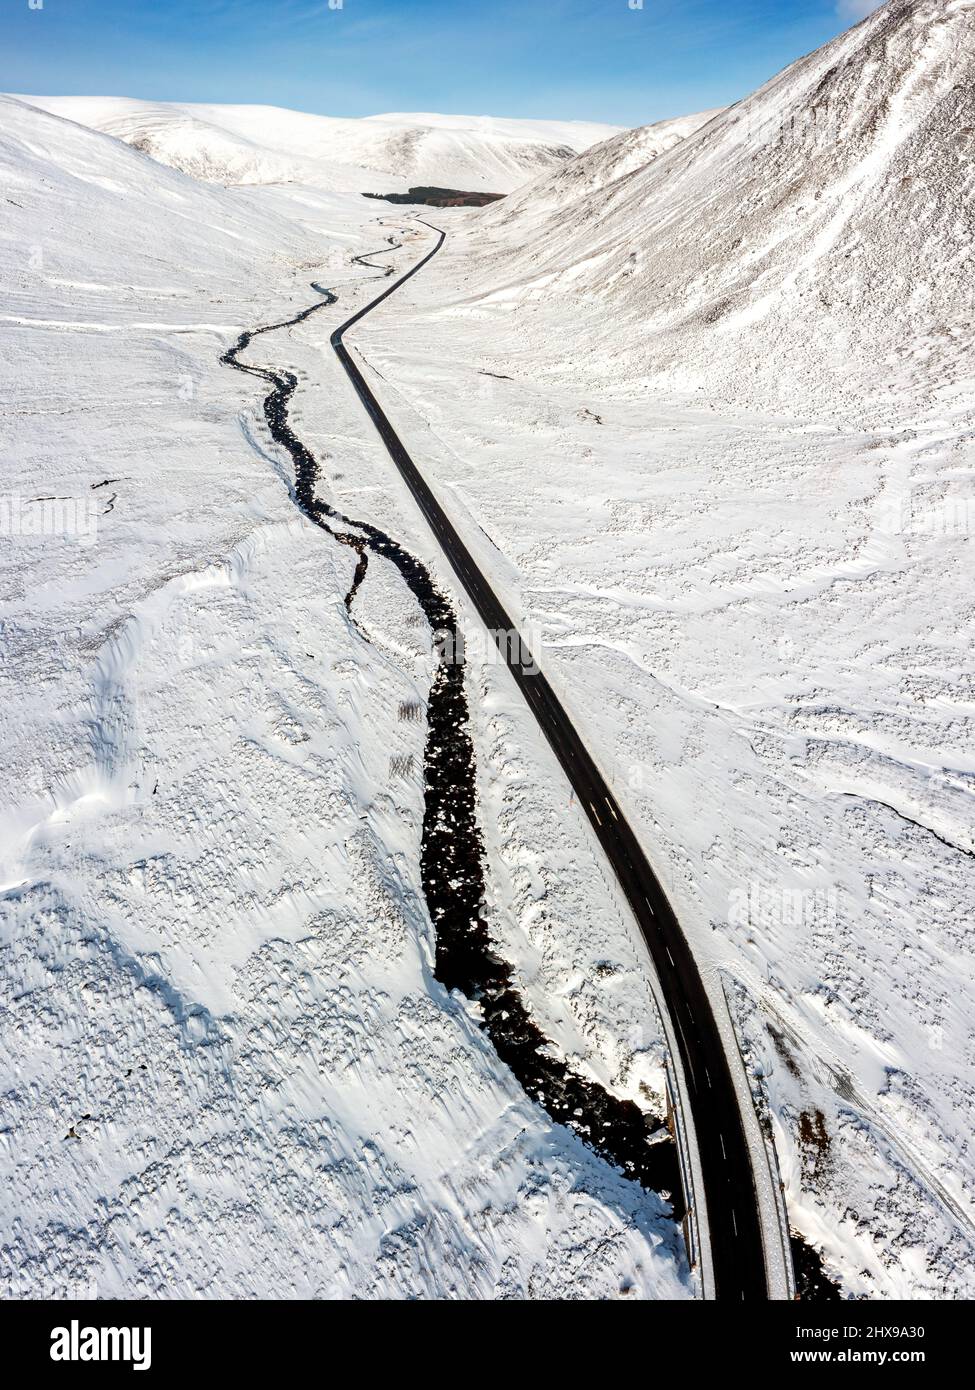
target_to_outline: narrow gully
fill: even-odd
[[[427,621],[439,659],[427,701],[428,728],[424,754],[425,789],[421,849],[421,883],[436,936],[435,976],[447,990],[456,989],[479,1005],[483,1029],[526,1093],[555,1121],[575,1132],[589,1148],[643,1187],[668,1201],[677,1224],[686,1214],[676,1146],[666,1122],[573,1071],[555,1052],[515,987],[512,970],[494,948],[483,907],[485,891],[485,847],[477,819],[476,765],[465,685],[464,649],[454,608],[434,582],[427,568],[394,539],[372,524],[348,518],[315,495],[320,470],[313,454],[291,429],[287,410],[298,384],[295,374],[285,369],[249,365],[238,359],[257,336],[295,326],[338,300],[333,292],[313,283],[322,298],[290,319],[243,332],[219,361],[271,384],[263,403],[264,416],[273,439],[289,453],[295,468],[295,503],[307,518],[358,556],[354,579],[345,600],[349,610],[366,575],[370,553],[390,560],[412,592]]]

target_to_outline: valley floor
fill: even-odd
[[[250,360],[297,373],[291,424],[320,459],[327,500],[377,524],[422,558],[455,601],[466,631],[492,930],[543,1030],[564,1056],[616,1094],[662,1108],[666,1046],[644,947],[551,754],[490,649],[329,349],[331,331],[376,292],[378,272],[351,259],[397,239],[403,269],[431,238],[406,215],[303,187],[204,188],[104,138],[6,101],[3,272],[15,289],[0,319],[0,347],[12,400],[0,561],[4,764],[0,777],[0,1031],[4,1040],[0,1284],[22,1297],[88,1289],[102,1297],[689,1298],[701,1290],[667,1206],[611,1170],[521,1091],[477,1025],[476,1008],[433,979],[434,938],[419,879],[424,719],[432,659],[419,611],[393,568],[374,558],[350,618],[344,605],[356,558],[303,519],[261,413],[262,385],[219,364],[242,329],[289,317],[329,286],[339,303],[250,347]],[[397,428],[535,650],[637,828],[684,924],[776,1155],[791,1218],[849,1297],[971,1297],[973,1260],[971,867],[972,687],[955,485],[972,477],[971,423],[945,415],[894,433],[732,412],[623,385],[596,390],[583,362],[558,361],[558,308],[523,337],[503,304],[464,302],[464,253],[444,255],[348,338]],[[49,235],[51,179],[74,238]],[[448,209],[432,218],[452,231],[476,227],[477,211]]]
[[[516,316],[508,303],[467,297],[464,235],[425,276],[363,325],[357,339],[396,426],[531,642],[647,844],[697,953],[719,1012],[731,1017],[763,1123],[774,1143],[792,1223],[819,1249],[845,1294],[862,1297],[970,1297],[975,1221],[967,1137],[975,1122],[970,1072],[975,974],[970,948],[974,691],[969,660],[966,560],[972,543],[967,501],[975,448],[972,418],[947,413],[884,432],[826,421],[763,417],[626,385],[597,386],[584,361],[559,360],[559,303]]]
[[[8,1179],[0,1203],[0,1282],[12,1296],[183,1297],[686,1298],[696,1291],[680,1237],[662,1202],[616,1174],[526,1097],[483,1036],[471,1007],[432,978],[434,936],[418,882],[424,701],[433,664],[419,613],[395,571],[374,559],[350,620],[344,606],[355,558],[301,518],[261,415],[262,388],[218,363],[242,328],[279,319],[316,299],[310,280],[334,286],[340,302],[297,329],[255,342],[252,359],[295,369],[300,379],[291,421],[323,460],[324,484],[438,567],[438,559],[327,347],[329,332],[374,289],[376,272],[349,263],[384,239],[358,199],[289,190],[201,190],[131,153],[14,112],[34,143],[49,137],[72,170],[61,193],[81,225],[104,225],[99,189],[143,172],[160,207],[153,239],[122,226],[139,257],[98,256],[84,242],[46,244],[36,182],[11,187],[20,229],[5,245],[13,297],[0,334],[15,406],[7,423],[12,507],[2,540],[3,721],[0,1024],[5,1041],[2,1147]],[[664,1052],[641,948],[611,884],[598,876],[582,822],[570,817],[502,670],[484,667],[472,692],[492,875],[489,909],[556,1044],[617,1093],[662,1103]],[[79,510],[45,513],[43,498],[73,499]]]

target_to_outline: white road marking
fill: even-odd
[[[696,1078],[692,1062],[690,1060],[690,1056],[685,1037],[679,1019],[675,1014],[674,1019],[687,1055],[687,1064],[690,1072],[693,1088],[696,1092]]]

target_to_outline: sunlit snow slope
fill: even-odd
[[[118,97],[23,97],[36,106],[121,138],[154,158],[201,179],[227,183],[301,182],[329,190],[386,192],[418,184],[505,193],[616,132],[614,127],[583,122],[555,122],[460,116],[392,114],[357,120],[319,116],[276,107],[156,103]]]
[[[499,307],[535,301],[562,311],[573,350],[605,378],[615,373],[756,405],[809,403],[835,411],[868,397],[877,416],[899,415],[914,402],[937,400],[971,369],[973,204],[972,173],[975,150],[975,5],[971,0],[893,0],[864,23],[786,71],[652,163],[619,156],[641,140],[638,131],[607,142],[490,211],[477,226],[482,302]]]

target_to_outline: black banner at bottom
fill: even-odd
[[[397,1373],[442,1375],[445,1359],[463,1376],[465,1363],[483,1373],[491,1368],[482,1353],[492,1346],[511,1371],[513,1357],[521,1380],[532,1361],[547,1375],[561,1363],[578,1375],[580,1355],[602,1361],[605,1376],[611,1349],[644,1362],[657,1379],[673,1361],[675,1374],[715,1370],[726,1377],[758,1371],[782,1373],[804,1366],[833,1372],[863,1365],[884,1369],[947,1369],[961,1361],[968,1343],[969,1303],[842,1302],[819,1307],[799,1303],[731,1304],[726,1303],[520,1304],[438,1304],[435,1327],[424,1331],[427,1312],[416,1304],[308,1302],[217,1302],[204,1299],[182,1302],[6,1302],[0,1305],[0,1327],[7,1358],[29,1373],[49,1370],[69,1380],[80,1371],[100,1375],[152,1375],[169,1379],[205,1375],[278,1375],[301,1364],[292,1358],[324,1358],[323,1369],[338,1356],[358,1355],[370,1375],[386,1363]],[[420,1356],[417,1334],[435,1338]]]

